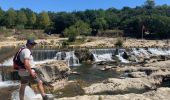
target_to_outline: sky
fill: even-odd
[[[127,6],[133,8],[137,6],[139,6],[143,5],[146,0],[0,0],[0,6],[2,9],[6,11],[7,10],[10,8],[14,8],[15,10],[19,10],[21,8],[29,8],[34,11],[36,12],[49,11],[59,12],[64,11],[68,12],[77,11],[83,11],[87,9],[98,9],[102,8],[103,9],[107,9],[113,7],[119,9],[124,8],[122,7]],[[155,0],[156,5],[161,5],[165,4],[170,5],[170,0]]]

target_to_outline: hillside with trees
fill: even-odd
[[[59,34],[66,37],[74,38],[79,35],[83,35],[87,36],[90,35],[94,36],[104,34],[109,34],[109,36],[114,36],[118,33],[122,33],[124,37],[125,36],[137,38],[141,38],[142,37],[148,39],[158,39],[169,38],[170,36],[170,6],[165,4],[165,5],[156,6],[154,0],[148,0],[142,5],[134,8],[126,7],[121,8],[123,9],[110,8],[105,10],[101,9],[95,10],[75,11],[71,12],[44,12],[37,13],[28,8],[23,8],[19,10],[15,10],[11,8],[6,11],[5,11],[0,8],[0,30],[1,34],[5,29],[21,29],[44,30],[45,33],[50,34]]]

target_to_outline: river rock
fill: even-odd
[[[38,67],[36,67],[37,71],[40,73],[40,77],[41,77],[43,81],[49,85],[50,82],[50,86],[52,86],[54,90],[63,88],[66,84],[67,86],[67,80],[68,76],[70,73],[70,69],[68,65],[63,61],[53,61],[51,62],[50,62],[38,65]]]
[[[18,89],[19,89],[19,83],[18,82],[8,81],[3,81],[5,82],[0,82],[0,98],[5,98],[2,100],[11,100],[12,92]]]
[[[157,84],[160,84],[162,80],[163,79],[145,78],[128,78],[122,79],[111,78],[107,79],[108,80],[101,82],[103,83],[96,83],[91,85],[91,86],[83,88],[83,90],[84,90],[86,94],[93,94],[107,92],[115,93],[124,92],[129,92],[133,90],[134,91],[139,91],[137,92],[143,91],[149,89],[155,89]]]
[[[146,73],[144,72],[130,72],[132,73],[128,73],[128,77],[134,78],[147,77]]]
[[[120,94],[118,95],[88,95],[80,96],[72,97],[58,98],[54,100],[169,100],[170,96],[169,93],[170,95],[170,88],[159,88],[155,91],[156,90],[148,92],[141,94],[135,94],[133,93],[121,95]]]

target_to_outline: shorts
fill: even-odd
[[[21,84],[36,83],[40,83],[38,82],[41,81],[38,77],[34,78],[31,76],[20,76],[21,80]]]
[[[39,77],[38,76],[35,78],[32,77],[27,70],[20,70],[19,73],[19,75],[21,79],[21,84],[35,83],[39,83],[37,82],[41,81]],[[33,72],[33,69],[32,70]]]

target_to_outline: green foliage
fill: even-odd
[[[78,35],[86,35],[87,36],[88,34],[89,36],[92,30],[89,25],[89,24],[86,23],[80,20],[78,20],[75,24],[74,26],[78,29],[77,30]]]
[[[154,0],[146,0],[145,4],[144,5],[145,8],[150,9],[151,9],[155,7],[155,3]]]
[[[170,18],[170,6],[166,5],[156,6],[154,0],[146,0],[146,1],[143,5],[132,8],[128,7],[124,7],[121,9],[110,8],[105,10],[101,9],[95,10],[77,11],[71,12],[57,12],[59,13],[51,12],[46,12],[36,13],[34,12],[30,9],[26,8],[22,8],[19,10],[15,10],[11,8],[6,11],[3,11],[0,7],[0,26],[4,26],[8,28],[13,28],[15,27],[20,29],[24,28],[37,29],[45,29],[49,32],[52,33],[61,34],[65,36],[70,38],[70,41],[74,41],[78,35],[86,35],[84,36],[91,35],[96,36],[100,32],[107,33],[104,31],[109,30],[123,30],[126,36],[141,38],[142,28],[144,25],[149,34],[144,34],[144,38],[169,38],[170,36],[170,24],[169,26]],[[23,26],[25,27],[20,27]]]
[[[97,18],[97,20],[96,18],[92,24],[92,28],[95,29],[100,30],[104,30],[108,28],[108,25],[105,19],[103,18]]]
[[[61,33],[62,32],[67,28],[71,26],[76,23],[77,19],[78,20],[76,16],[73,14],[64,12],[60,12],[60,13],[53,15],[51,15],[52,19],[54,25],[53,25],[56,31],[56,33]]]
[[[75,26],[70,26],[70,27],[65,29],[64,32],[63,32],[65,37],[73,36],[77,36],[78,34],[77,30]]]
[[[5,17],[5,23],[7,27],[13,28],[15,25],[16,19],[16,15],[17,15],[15,11],[11,8],[6,12],[4,19]]]
[[[25,34],[26,38],[27,39],[38,39],[38,37],[33,33],[27,33]]]
[[[66,47],[70,44],[66,41],[63,41],[62,43],[62,47]]]
[[[89,35],[91,31],[91,30],[90,26],[86,23],[85,23],[82,21],[78,21],[74,24],[76,25],[69,26],[71,27],[65,29],[64,32],[63,31],[65,37],[68,37],[68,41],[70,42],[74,42],[76,38],[76,36],[81,35],[79,34],[85,35]]]
[[[109,11],[106,11],[106,14],[105,18],[107,22],[108,25],[108,29],[113,29],[117,27],[120,21],[120,17],[119,19],[118,15],[116,15],[116,14]]]
[[[28,20],[28,24],[32,26],[34,26],[36,22],[36,15],[33,13],[31,13]]]
[[[18,25],[15,27],[17,30],[23,30],[24,29],[24,25],[20,25],[22,24]]]
[[[39,15],[38,21],[38,25],[39,27],[44,29],[45,28],[49,26],[50,24],[50,19],[48,15],[49,14],[45,12],[41,12]]]
[[[19,25],[23,25],[24,26],[27,22],[28,20],[26,15],[23,11],[19,11],[17,14],[17,23],[15,24]]]

